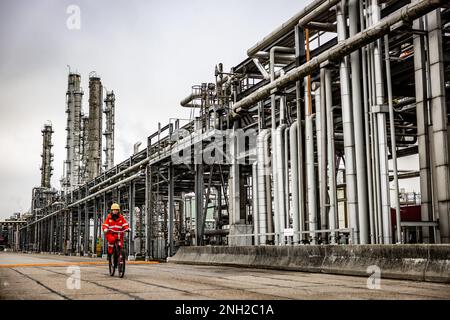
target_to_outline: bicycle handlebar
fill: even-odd
[[[120,233],[131,232],[131,228],[128,229],[124,231],[117,231],[113,230],[110,228],[108,228],[108,232],[109,231],[116,233]]]

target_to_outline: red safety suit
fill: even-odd
[[[102,226],[102,229],[105,233],[106,240],[108,241],[108,254],[112,254],[114,245],[117,238],[119,237],[120,241],[120,246],[123,247],[124,233],[117,233],[117,231],[125,231],[129,229],[129,225],[123,215],[119,213],[118,219],[114,220],[110,212],[107,217]]]

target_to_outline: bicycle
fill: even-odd
[[[125,267],[126,255],[120,243],[121,241],[119,236],[114,243],[113,252],[108,258],[109,272],[110,276],[114,276],[116,268],[117,270],[118,268],[118,274],[120,278],[124,278],[123,277],[125,273]],[[125,231],[117,231],[109,229],[109,231],[116,233],[121,234],[121,233],[130,232],[130,229],[129,229]]]

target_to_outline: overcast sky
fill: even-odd
[[[32,1],[16,0],[0,0],[0,145],[2,150],[0,160],[0,219],[7,218],[14,212],[24,212],[30,208],[32,187],[40,185],[41,144],[42,140],[40,129],[47,120],[51,120],[55,132],[53,136],[54,170],[52,186],[59,188],[65,154],[66,125],[65,98],[67,83],[68,66],[82,74],[82,86],[84,90],[83,109],[88,112],[88,73],[94,70],[101,76],[104,86],[116,93],[116,164],[131,155],[135,141],[146,142],[146,137],[156,130],[158,121],[166,124],[171,117],[187,118],[190,112],[179,107],[179,101],[190,93],[192,85],[214,80],[214,66],[221,61],[226,70],[242,61],[246,56],[246,50],[301,9],[309,0],[238,0],[216,1],[212,0],[120,1],[93,0],[85,1],[39,0]],[[71,4],[80,7],[81,27],[78,31],[68,29],[66,23],[71,14],[65,13]]]

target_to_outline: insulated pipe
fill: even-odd
[[[303,232],[300,221],[302,220],[300,216],[299,180],[298,169],[299,169],[298,156],[298,120],[291,125],[289,132],[289,136],[291,167],[291,171],[292,183],[291,187],[292,199],[292,205],[293,227],[294,233],[293,240],[294,244],[298,244],[300,239],[299,233],[296,232]]]
[[[295,60],[296,59],[296,55],[295,54],[287,53],[281,53],[276,56],[278,62],[285,64],[288,64]],[[270,52],[260,51],[251,58],[266,59],[270,59]]]
[[[258,216],[259,214],[258,223],[258,233],[263,234],[267,233],[272,230],[269,227],[269,219],[272,220],[272,212],[268,210],[268,203],[272,200],[267,197],[268,193],[267,190],[267,186],[270,186],[270,180],[268,184],[266,180],[270,179],[270,167],[269,146],[269,140],[271,133],[271,129],[263,129],[259,134],[257,138],[257,180],[258,188],[257,186]],[[259,244],[267,244],[267,236],[262,234],[259,238]]]
[[[289,140],[290,126],[286,125],[284,132],[284,169],[284,175],[285,193],[284,197],[285,201],[285,224],[286,228],[291,228],[290,217],[290,193],[291,195],[290,182],[289,167],[290,153]]]
[[[299,205],[298,209],[299,223],[299,238],[301,244],[306,235],[303,232],[305,228],[306,197],[305,194],[305,181],[304,158],[304,152],[303,148],[304,142],[304,123],[302,119],[302,103],[303,98],[301,82],[303,79],[295,82],[296,111],[297,117],[297,144],[298,154],[297,159],[298,163],[297,167],[298,177],[298,182],[297,186],[298,190],[298,199]],[[304,47],[304,39],[301,34],[302,32],[298,26],[294,27],[295,39],[295,44],[296,54],[299,58]]]
[[[256,66],[260,72],[263,76],[265,80],[271,79],[269,74],[262,65],[258,58],[253,58],[253,61]]]
[[[306,154],[307,198],[307,209],[308,215],[309,231],[317,231],[317,211],[316,188],[315,170],[314,161],[314,150],[313,117],[309,112],[311,109],[311,99],[305,99],[306,103],[305,108],[305,136]],[[311,243],[314,244],[316,243],[316,233],[310,233]],[[308,87],[309,86],[305,85],[305,96],[308,96]],[[309,81],[305,77],[305,82]]]
[[[86,197],[67,206],[69,208],[76,206],[89,200],[99,195],[104,192],[108,191],[120,185],[133,180],[140,177],[141,176],[140,172],[127,178],[123,180],[117,182],[103,189],[98,191],[91,195],[87,196]]]
[[[271,99],[271,127],[273,132],[272,135],[272,165],[274,193],[274,224],[276,236],[275,237],[275,244],[280,244],[280,242],[285,223],[282,223],[282,218],[284,221],[285,210],[284,195],[283,150],[283,139],[282,134],[285,127],[282,123],[284,122],[284,106],[280,99],[280,125],[277,130],[276,115],[276,105],[275,94],[272,92]],[[294,49],[285,47],[273,46],[270,51],[270,79],[272,83],[275,79],[275,53],[280,52],[291,53],[295,51]]]
[[[316,113],[320,116],[316,116],[316,122],[318,123],[317,132],[318,147],[319,183],[320,213],[321,221],[321,229],[324,230],[328,229],[327,208],[327,144],[326,144],[328,125],[327,127],[326,107],[325,68],[320,68],[320,84],[319,97],[316,98]],[[327,242],[327,233],[322,233],[322,240]],[[317,107],[317,102],[319,103],[319,107]]]
[[[315,124],[317,156],[317,173],[318,179],[319,201],[319,208],[318,215],[320,223],[321,224],[317,226],[321,229],[326,229],[328,228],[323,226],[324,219],[326,223],[324,215],[325,208],[324,207],[322,191],[323,181],[322,173],[323,159],[322,147],[323,143],[322,138],[323,138],[323,134],[321,126],[322,121],[321,106],[321,92],[322,88],[316,81],[313,85],[314,96],[315,106]],[[324,239],[325,234],[321,234],[321,239]]]
[[[182,100],[181,99],[180,104],[183,108],[184,107],[194,100],[202,97],[202,95],[201,94],[197,94],[191,93],[191,94]]]
[[[388,96],[389,112],[390,131],[391,137],[391,149],[393,169],[394,181],[394,191],[396,195],[396,200],[395,207],[396,209],[397,243],[402,243],[401,230],[401,223],[399,195],[398,171],[397,164],[396,137],[395,133],[394,116],[394,111],[392,99],[393,99],[392,88],[391,70],[390,65],[389,42],[389,38],[386,34],[384,39],[385,49],[385,55],[387,87]]]
[[[254,245],[260,245],[258,233],[259,231],[259,223],[258,202],[258,187],[257,166],[257,162],[255,162],[252,166],[252,197],[253,217]],[[257,143],[257,148],[259,147]]]
[[[335,153],[334,130],[333,110],[332,101],[332,90],[331,71],[328,69],[324,69],[325,91],[326,96],[325,98],[326,104],[327,134],[327,141],[328,171],[329,193],[329,214],[328,218],[329,222],[329,229],[336,229],[336,207],[337,203],[336,184],[336,170]],[[336,236],[335,232],[331,232],[331,237],[330,241],[332,245],[336,243]]]
[[[282,175],[280,176],[279,172],[280,168],[278,163],[283,160],[280,156],[280,152],[282,152],[282,147],[279,145],[282,144],[282,138],[280,141],[279,134],[279,128],[275,129],[272,129],[272,143],[271,147],[272,153],[272,169],[273,189],[274,221],[275,243],[276,245],[280,244],[282,230],[280,221],[281,221],[281,212],[283,205],[285,196],[279,192],[280,185],[279,181],[282,179]],[[282,195],[280,199],[280,194]]]
[[[278,217],[279,221],[278,227],[279,237],[279,244],[285,244],[285,239],[283,233],[286,226],[286,217],[285,194],[286,190],[285,177],[284,157],[285,153],[284,148],[284,132],[286,128],[286,124],[282,124],[275,130],[276,149],[275,154],[276,162],[276,166],[274,172],[274,185],[276,185],[274,192],[278,193],[274,200],[276,201],[275,212],[275,217]]]
[[[390,205],[389,182],[389,172],[387,150],[386,116],[384,112],[378,112],[377,117],[379,148],[380,181],[382,209],[383,227],[383,244],[391,244],[392,240],[390,220]],[[385,101],[383,76],[382,71],[382,65],[381,40],[377,39],[374,48],[374,57],[376,93],[376,104],[379,106],[383,105]],[[378,0],[372,0],[372,16],[374,24],[377,24],[380,19],[381,10],[378,4]]]
[[[328,32],[332,32],[336,33],[337,32],[336,25],[332,23],[314,22],[310,22],[306,24],[305,27],[311,30],[315,30]]]
[[[357,194],[360,240],[360,244],[369,244],[369,213],[367,195],[367,174],[366,167],[365,146],[363,114],[364,113],[361,96],[361,84],[360,80],[361,76],[360,50],[351,53],[350,59],[351,63],[351,82],[352,94],[354,134],[355,144],[355,155]],[[358,33],[359,11],[358,0],[349,0],[348,4],[349,14],[349,35],[353,36]]]
[[[305,26],[309,23],[313,21],[318,17],[323,14],[327,12],[341,0],[328,0],[326,1],[325,1],[321,4],[315,9],[300,19],[298,23],[300,27],[304,27]]]
[[[259,42],[253,46],[249,49],[248,49],[247,53],[249,57],[271,45],[275,40],[281,37],[292,30],[298,23],[298,21],[309,13],[313,11],[327,0],[315,0],[310,4],[276,29],[267,36],[265,37]]]
[[[320,64],[329,60],[331,61],[339,59],[385,35],[391,31],[391,27],[400,22],[409,22],[427,13],[440,6],[445,0],[422,0],[416,3],[410,4],[400,9],[386,17],[374,25],[343,41],[332,48],[311,59],[312,60],[289,71],[283,76],[263,87],[237,102],[233,106],[233,111],[237,113],[242,109],[247,109],[259,101],[268,97],[274,89],[280,89],[287,86],[291,83],[301,79],[320,67]]]
[[[201,105],[197,104],[189,103],[184,105],[183,106],[183,107],[188,108],[201,108]]]
[[[102,182],[97,185],[93,186],[90,190],[91,191],[97,189],[116,179],[133,171],[142,169],[141,168],[141,166],[148,165],[146,164],[150,161],[150,157],[147,158],[128,168],[118,173]]]
[[[295,52],[295,50],[291,48],[275,46],[271,48],[270,53],[270,77],[271,83],[276,80],[275,79],[275,52],[281,52],[290,53]],[[272,93],[271,98],[271,115],[272,129],[276,129],[276,115],[275,110],[276,108],[275,95],[276,94]]]
[[[374,210],[373,215],[374,223],[374,227],[376,243],[380,244],[382,242],[381,213],[380,188],[379,181],[379,169],[377,133],[377,127],[375,124],[375,119],[376,115],[371,112],[369,114],[370,118],[371,144],[371,152],[373,180],[373,188]],[[369,106],[375,105],[375,84],[374,75],[373,42],[367,47],[368,69],[368,76],[369,84],[368,82],[369,98]],[[372,25],[372,8],[369,2],[366,4],[367,18],[368,27]]]
[[[368,96],[368,88],[366,52],[366,48],[362,48],[362,68],[363,90],[364,123],[365,144],[366,160],[366,172],[367,176],[368,198],[369,211],[370,241],[371,244],[375,244],[376,238],[375,239],[374,216],[373,187],[372,172],[372,158],[370,154],[370,142],[369,121],[370,113],[369,115]],[[360,10],[360,17],[361,25],[363,25],[364,21],[362,17],[362,13],[363,9],[361,5]]]
[[[348,57],[343,57],[340,62],[340,78],[342,113],[342,120],[344,136],[345,171],[346,179],[347,204],[349,217],[349,225],[352,230],[352,236],[353,244],[359,244],[358,208],[357,198],[355,160],[355,148],[352,113],[353,113],[353,108],[351,104],[350,79]],[[338,38],[338,43],[345,42],[346,34],[346,21],[344,12],[345,0],[341,1],[336,7]]]
[[[279,198],[278,185],[278,176],[277,171],[278,167],[277,162],[278,162],[277,147],[276,129],[272,129],[271,149],[272,167],[272,172],[273,204],[273,213],[274,231],[275,235],[274,244],[277,245],[279,244],[280,237],[280,233],[279,220],[280,222],[279,213],[279,202],[278,196]]]

